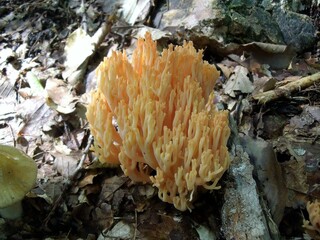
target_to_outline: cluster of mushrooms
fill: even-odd
[[[228,111],[217,111],[214,101],[213,88],[220,74],[214,66],[202,60],[203,52],[196,50],[191,42],[184,42],[183,46],[175,46],[171,45],[159,55],[157,51],[157,43],[151,39],[151,33],[146,33],[145,39],[139,39],[130,62],[125,52],[115,52],[101,63],[96,74],[98,82],[97,90],[93,92],[91,102],[87,108],[87,118],[95,140],[94,149],[101,162],[111,165],[120,165],[125,174],[135,182],[151,182],[158,190],[159,197],[166,202],[173,203],[176,208],[183,211],[191,208],[198,186],[210,190],[219,188],[218,181],[229,166],[230,160],[226,144],[230,133],[228,125]]]

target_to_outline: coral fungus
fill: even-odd
[[[176,208],[182,211],[192,207],[192,202],[197,187],[201,186],[207,189],[219,189],[217,182],[228,168],[230,161],[226,145],[230,132],[228,125],[228,113],[224,111],[217,111],[213,101],[214,97],[212,91],[219,74],[215,67],[202,59],[202,51],[197,51],[193,46],[192,42],[184,42],[183,46],[171,46],[158,55],[156,42],[151,39],[151,34],[147,33],[144,40],[140,38],[129,62],[126,53],[113,52],[111,57],[105,59],[97,69],[98,86],[97,90],[93,92],[91,101],[87,109],[87,117],[93,135],[95,139],[94,148],[101,162],[120,165],[126,175],[134,181],[143,182],[152,182],[158,189],[159,197],[166,202],[173,203]]]
[[[320,202],[317,200],[313,201],[315,202],[308,202],[306,208],[309,214],[309,217],[310,221],[306,220],[303,221],[303,226],[308,234],[314,239],[320,239]]]

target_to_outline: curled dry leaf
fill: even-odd
[[[59,112],[65,114],[69,114],[75,111],[78,98],[71,90],[69,86],[63,81],[59,79],[51,78],[50,77],[47,81],[45,90],[46,89],[48,97],[47,100],[47,104],[53,109],[54,109]]]
[[[224,92],[232,97],[235,97],[237,92],[240,93],[251,93],[254,89],[253,83],[250,80],[248,76],[249,72],[247,68],[240,66],[236,66],[233,73],[225,85]]]
[[[65,48],[65,52],[66,60],[64,64],[65,64],[65,70],[62,75],[64,79],[68,79],[70,76],[78,71],[84,71],[84,69],[81,69],[81,65],[88,60],[88,56],[89,58],[93,52],[94,48],[91,38],[82,28],[77,28],[74,32],[70,34],[67,40]]]

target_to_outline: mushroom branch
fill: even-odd
[[[314,239],[320,239],[320,201],[316,200],[313,202],[308,201],[306,208],[309,215],[309,221],[307,220],[303,220],[303,226],[305,229],[306,233]]]
[[[100,64],[97,71],[98,85],[97,90],[92,93],[91,101],[87,108],[87,118],[89,122],[91,131],[95,139],[94,149],[101,162],[113,165],[120,165],[125,174],[137,182],[152,182],[158,189],[158,195],[163,201],[171,203],[178,209],[183,211],[191,208],[197,188],[201,186],[206,189],[219,189],[218,181],[229,166],[230,160],[226,145],[230,132],[228,124],[228,111],[217,111],[214,102],[213,88],[219,75],[215,67],[202,59],[203,51],[197,51],[193,46],[192,42],[184,42],[183,46],[175,46],[171,45],[159,55],[156,42],[151,39],[151,34],[147,33],[144,39],[139,39],[130,62],[125,52],[114,52]]]
[[[4,218],[11,219],[15,219],[21,217],[23,212],[22,209],[21,201],[24,197],[26,193],[30,191],[34,186],[36,182],[37,176],[37,166],[33,159],[18,149],[10,146],[0,145],[0,215]]]

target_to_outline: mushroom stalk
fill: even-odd
[[[0,214],[3,218],[8,219],[16,219],[21,217],[23,212],[22,204],[21,201],[19,201],[11,205],[4,208],[0,209]]]

